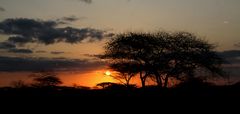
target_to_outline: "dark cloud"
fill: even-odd
[[[219,56],[223,58],[224,60],[224,62],[222,66],[223,69],[228,75],[229,76],[232,78],[237,77],[239,77],[240,72],[239,68],[240,70],[240,50],[226,50],[228,51],[218,52]]]
[[[91,62],[87,60],[81,60],[63,59],[65,58],[58,59],[40,58],[29,58],[11,57],[6,57],[0,56],[0,71],[6,71],[10,72],[15,71],[30,71],[49,70],[66,71],[70,71],[74,70],[79,71],[84,71],[93,70],[102,67],[104,67],[105,64],[102,62]]]
[[[229,50],[227,51],[219,52],[219,55],[223,57],[224,58],[235,58],[240,57],[240,50]]]
[[[0,12],[4,12],[6,10],[2,7],[0,7]]]
[[[0,49],[8,49],[15,48],[17,47],[13,44],[8,42],[0,42]]]
[[[29,49],[17,49],[16,45],[12,44],[14,43],[6,42],[0,42],[0,49],[7,50],[8,52],[15,53],[29,54],[33,53],[33,51]]]
[[[219,55],[225,60],[225,64],[240,64],[240,50],[227,50],[229,51],[218,52]]]
[[[1,34],[10,35],[14,35],[14,37],[9,37],[8,41],[11,42],[20,44],[31,43],[36,43],[51,44],[59,42],[74,43],[79,43],[83,41],[85,39],[89,39],[89,41],[96,41],[101,40],[105,37],[109,36],[105,31],[89,28],[76,28],[70,27],[58,28],[59,23],[56,21],[48,21],[38,20],[23,18],[17,18],[15,19],[7,19],[1,22],[0,23],[0,32]]]
[[[58,51],[52,51],[51,54],[56,54],[54,55],[63,54],[66,52]]]
[[[29,38],[21,36],[10,36],[8,39],[9,42],[11,42],[19,44],[23,44],[29,42],[35,42],[30,38]]]
[[[16,49],[9,49],[8,52],[17,53],[28,54],[32,54],[34,52],[32,50],[28,49],[18,49],[14,48]]]

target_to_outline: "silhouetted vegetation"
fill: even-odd
[[[130,82],[133,77],[138,73],[138,68],[137,70],[136,64],[132,63],[128,63],[123,61],[120,63],[121,62],[117,63],[114,63],[110,64],[110,68],[118,72],[117,74],[111,76],[116,79],[126,86],[126,87],[130,87],[131,86]]]
[[[32,86],[37,87],[54,87],[59,85],[62,84],[62,81],[58,78],[54,72],[44,71],[40,71],[42,72],[38,72],[32,75],[33,79],[34,82],[36,82],[32,84]]]
[[[193,34],[186,32],[177,32],[173,33],[161,32],[155,33],[127,33],[118,35],[107,43],[105,53],[99,57],[109,61],[109,68],[110,68],[118,73],[110,75],[121,82],[120,83],[104,82],[95,85],[102,88],[100,89],[93,89],[75,84],[71,87],[61,86],[62,82],[53,72],[38,72],[33,75],[33,84],[27,85],[22,81],[16,81],[12,83],[13,88],[0,88],[0,95],[5,96],[42,96],[65,96],[70,97],[74,96],[81,97],[88,96],[86,97],[97,96],[125,96],[129,97],[150,96],[158,97],[167,96],[171,97],[176,96],[240,96],[240,84],[238,83],[231,85],[225,85],[219,86],[208,82],[196,75],[200,69],[209,73],[210,74],[205,74],[207,78],[211,76],[220,76],[224,77],[225,73],[221,70],[221,65],[223,61],[214,50],[215,46],[205,41]],[[135,85],[130,83],[134,76],[138,76],[141,81],[142,88],[139,88]],[[181,81],[178,85],[174,85],[170,89],[169,85],[170,79]],[[147,79],[151,79],[156,82],[157,86],[145,84]]]
[[[212,76],[224,76],[224,73],[221,68],[222,60],[217,54],[214,50],[215,46],[203,40],[192,33],[184,32],[166,33],[168,32],[159,32],[155,33],[130,33],[120,34],[108,42],[105,48],[106,50],[104,54],[100,58],[109,60],[110,64],[110,68],[119,72],[128,84],[132,77],[138,74],[140,79],[142,83],[142,87],[145,87],[145,83],[146,79],[150,77],[154,77],[158,86],[167,88],[169,82],[169,78],[174,78],[177,80],[185,81],[190,80],[195,78],[196,69],[200,68],[210,72]]]
[[[103,82],[98,84],[95,86],[99,86],[103,89],[104,89],[117,83],[107,82]]]
[[[24,82],[25,81],[19,80],[17,81],[10,82],[12,83],[10,85],[14,88],[25,88],[29,86]]]
[[[0,88],[0,96],[1,98],[24,97],[44,97],[49,98],[56,97],[54,98],[62,97],[83,99],[87,97],[92,97],[90,98],[99,97],[128,97],[132,98],[139,97],[154,98],[163,99],[167,98],[182,97],[232,97],[238,97],[240,94],[240,88],[239,83],[237,83],[233,85],[224,85],[220,86],[194,79],[190,81],[190,80],[180,84],[178,86],[171,88],[160,88],[156,86],[147,86],[144,88],[135,88],[137,87],[127,88],[125,85],[112,83],[106,86],[105,85],[103,89],[90,89],[70,87],[61,86],[57,86],[49,88],[38,88],[29,86],[24,88],[16,88],[4,87]]]

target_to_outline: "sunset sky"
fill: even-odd
[[[43,69],[53,69],[61,72],[59,74],[65,85],[78,84],[88,86],[93,86],[97,83],[103,81],[115,81],[112,79],[104,77],[104,73],[107,69],[105,64],[93,56],[104,52],[103,47],[108,40],[115,34],[119,33],[132,31],[143,32],[152,32],[160,30],[171,31],[185,31],[192,32],[210,42],[218,45],[217,51],[226,57],[230,58],[234,65],[234,70],[231,69],[237,76],[236,69],[240,68],[240,11],[240,0],[0,0],[0,86],[6,85],[13,80],[28,80],[27,76],[30,72]]]

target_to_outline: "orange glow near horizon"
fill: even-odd
[[[62,85],[71,86],[74,84],[81,86],[93,87],[97,85],[98,83],[105,82],[110,82],[119,83],[112,77],[108,75],[111,75],[111,73],[109,70],[108,72],[104,70],[95,70],[97,71],[93,71],[84,73],[72,72],[74,73],[66,73],[64,72],[59,74],[59,76],[64,82],[64,84]]]
[[[113,75],[114,76],[116,72],[112,71],[108,71],[110,72],[110,76],[106,75],[107,70],[93,70],[95,71],[83,72],[69,72],[71,71],[63,72],[58,72],[57,75],[61,80],[64,83],[60,86],[69,86],[71,87],[76,85],[79,86],[92,87],[90,88],[97,87],[95,86],[99,83],[106,82],[120,83],[119,80],[115,79],[114,79]],[[0,87],[12,86],[11,85],[13,81],[23,80],[26,84],[31,84],[32,82],[32,78],[28,76],[33,73],[29,72],[11,72],[13,73],[5,72],[0,72],[1,79],[0,82]],[[139,78],[138,75],[135,78],[134,76],[130,82],[131,84],[135,84],[139,87],[141,87],[141,83]],[[226,80],[222,80],[221,79],[217,80],[209,80],[209,81],[218,85],[224,85],[226,82]],[[171,87],[178,83],[180,83],[179,82],[173,79],[170,79],[169,86]],[[231,80],[232,83],[236,83],[239,78],[237,77],[232,77]],[[151,85],[156,84],[152,81],[147,79],[146,84],[147,85]]]

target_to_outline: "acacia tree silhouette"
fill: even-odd
[[[141,81],[142,87],[145,87],[145,83],[146,79],[149,74],[148,70],[145,69],[147,65],[145,64],[147,64],[150,57],[148,56],[150,56],[149,52],[153,52],[152,47],[153,45],[149,45],[155,40],[151,40],[152,36],[151,34],[137,33],[128,33],[124,34],[120,34],[116,36],[116,37],[109,41],[105,47],[106,50],[105,51],[104,55],[100,56],[101,58],[110,60],[110,66],[119,66],[123,65],[127,63],[130,64],[134,63],[136,67],[134,67],[134,71],[138,72]]]
[[[203,68],[210,71],[210,72],[221,76],[224,74],[221,68],[222,60],[216,53],[214,50],[215,46],[199,38],[195,35],[187,32],[177,32],[173,33],[161,32],[155,33],[126,33],[117,35],[116,37],[109,41],[105,47],[105,53],[100,57],[104,59],[108,59],[110,63],[110,67],[112,66],[116,70],[118,70],[125,67],[130,64],[134,63],[134,67],[127,71],[133,73],[138,72],[139,76],[142,83],[142,87],[145,87],[145,82],[147,77],[154,75],[156,82],[159,87],[167,87],[169,78],[172,77],[183,80],[189,80],[195,76],[194,73],[197,68]]]
[[[33,80],[34,81],[36,82],[33,84],[32,85],[36,87],[54,87],[59,85],[62,84],[62,81],[58,78],[54,72],[50,72],[43,71],[36,73],[32,76],[34,77]]]
[[[107,89],[105,88],[109,87],[113,85],[116,85],[116,83],[108,82],[101,82],[103,83],[99,83],[95,86],[99,86],[103,88],[101,89]]]

